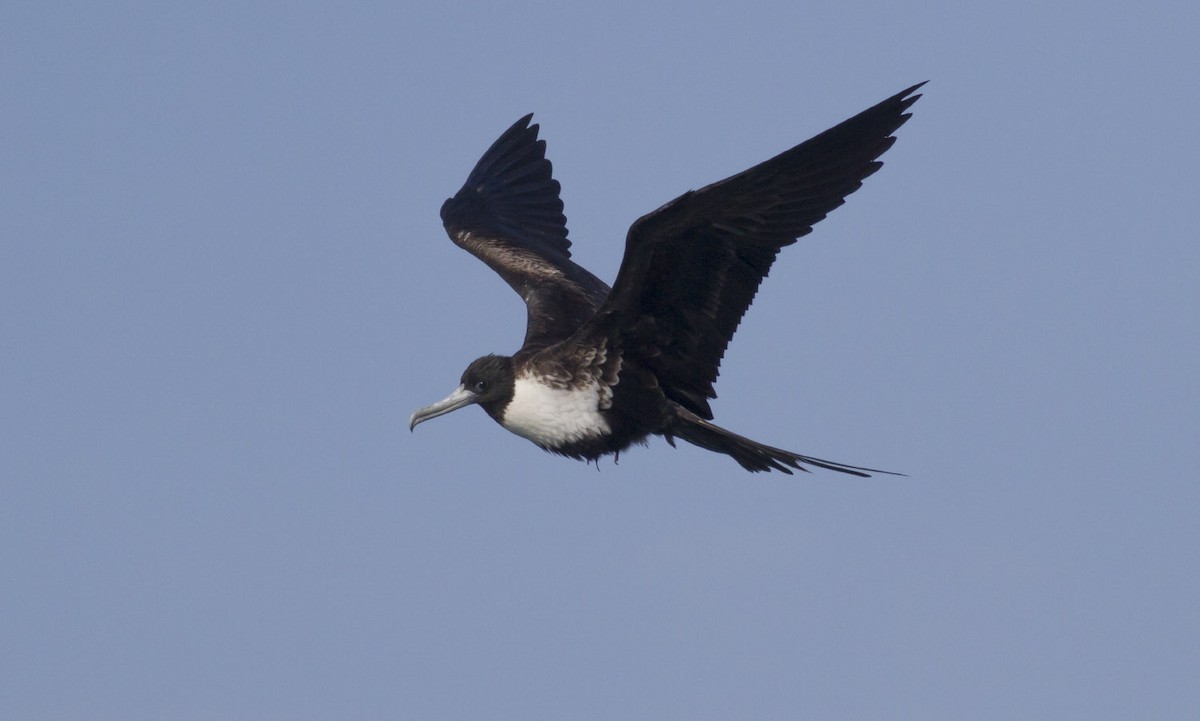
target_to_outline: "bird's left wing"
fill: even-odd
[[[706,420],[713,418],[708,400],[716,397],[713,387],[725,349],[780,249],[806,234],[883,164],[876,160],[896,141],[892,133],[908,119],[907,109],[919,98],[917,84],[799,145],[748,170],[678,198],[636,221],[628,232],[625,253],[611,293],[592,319],[575,335],[578,342],[593,345],[602,342],[651,372],[665,395]]]
[[[552,166],[545,156],[545,141],[537,138],[539,126],[531,123],[532,115],[526,115],[504,132],[479,160],[460,191],[442,205],[441,216],[449,238],[492,268],[521,296],[527,306],[527,328],[524,346],[529,349],[543,347],[567,338],[589,318],[608,292],[608,286],[572,261],[559,183],[552,178]]]

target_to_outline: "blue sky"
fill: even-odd
[[[29,719],[622,718],[1065,719],[1198,717],[1200,663],[1200,488],[1200,267],[1195,75],[1200,10],[1186,3],[949,3],[549,4],[180,4],[8,2],[0,12],[0,628],[0,717]],[[547,455],[469,409],[407,431],[409,412],[448,393],[471,358],[518,347],[525,317],[519,299],[489,270],[446,240],[437,213],[490,142],[524,112],[535,112],[561,183],[576,259],[608,281],[615,275],[629,223],[674,197],[768,158],[911,84],[930,81],[881,172],[777,262],[726,356],[714,409],[719,423],[761,441],[821,457],[907,472],[908,478],[748,475],[727,458],[657,441],[594,467]]]

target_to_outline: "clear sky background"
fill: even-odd
[[[62,3],[6,1],[0,16],[0,711],[3,719],[1200,719],[1200,138],[1200,6],[1193,2],[775,3]],[[520,346],[525,310],[500,279],[445,238],[437,212],[491,141],[521,114],[535,112],[560,181],[577,261],[611,281],[630,222],[674,197],[768,158],[915,82],[931,80],[880,173],[777,262],[726,356],[715,407],[718,423],[775,446],[910,475],[859,480],[832,473],[749,475],[725,457],[657,441],[594,467],[545,454],[471,408],[407,431],[409,412],[448,393],[471,358]]]

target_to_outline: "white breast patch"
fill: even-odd
[[[579,388],[554,388],[539,382],[528,374],[515,378],[513,397],[505,409],[501,423],[508,430],[542,446],[557,447],[591,438],[608,435],[611,431],[609,424],[599,411],[601,396],[601,385],[593,383]]]

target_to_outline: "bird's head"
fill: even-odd
[[[515,376],[511,358],[497,355],[486,355],[471,362],[461,376],[460,385],[445,399],[415,411],[410,418],[410,432],[419,423],[472,404],[478,404],[494,418],[498,419],[498,415],[512,398]]]

